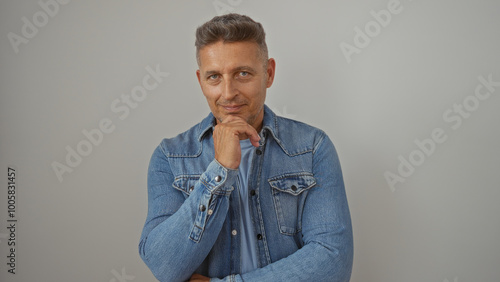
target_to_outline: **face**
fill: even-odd
[[[260,54],[258,44],[253,42],[244,42],[224,43],[220,40],[219,42],[208,45],[199,50],[200,65],[197,71],[197,76],[203,93],[206,98],[210,108],[218,123],[222,122],[225,118],[231,115],[241,117],[258,131],[262,126],[264,112],[263,108],[266,95],[266,90],[272,85],[275,71],[275,63],[274,59],[267,60],[267,67]]]

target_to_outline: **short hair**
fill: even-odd
[[[265,39],[265,32],[262,25],[247,16],[234,13],[213,17],[211,20],[198,27],[196,31],[196,39],[195,43],[196,49],[196,57],[198,65],[200,65],[199,50],[206,46],[221,41],[225,43],[240,42],[248,41],[258,43],[260,54],[267,65],[268,51]]]

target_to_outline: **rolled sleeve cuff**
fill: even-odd
[[[209,164],[206,170],[201,176],[200,180],[211,194],[216,194],[227,195],[231,193],[234,189],[234,185],[236,182],[238,175],[238,169],[230,169],[223,166],[215,159]]]

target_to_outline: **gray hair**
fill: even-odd
[[[196,33],[196,39],[195,43],[196,49],[196,56],[198,65],[200,65],[199,50],[206,46],[221,41],[229,43],[234,42],[241,42],[248,41],[257,43],[259,47],[260,55],[267,66],[268,51],[265,39],[265,33],[261,24],[247,16],[234,13],[224,15],[215,17],[197,28]]]

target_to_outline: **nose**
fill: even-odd
[[[224,79],[223,87],[222,91],[222,95],[225,100],[231,100],[238,95],[238,91],[235,86],[236,86],[234,82],[230,78],[228,79]]]

